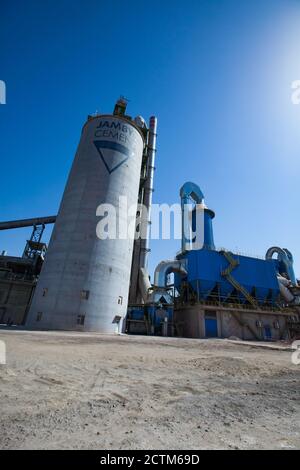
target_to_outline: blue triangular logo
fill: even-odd
[[[94,142],[94,144],[97,149],[102,160],[107,170],[110,174],[122,165],[130,156],[130,152],[128,148],[118,143],[110,141],[99,140]]]

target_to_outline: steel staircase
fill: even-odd
[[[222,250],[220,252],[226,259],[229,263],[228,267],[225,270],[221,271],[221,276],[226,278],[227,281],[238,291],[246,298],[251,305],[255,308],[258,306],[256,301],[248,292],[231,274],[232,271],[239,265],[239,261],[235,258],[233,256],[230,252]]]

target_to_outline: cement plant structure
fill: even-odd
[[[113,114],[89,116],[83,127],[79,144],[64,192],[57,216],[45,217],[0,223],[0,230],[29,226],[33,226],[33,231],[21,257],[12,257],[3,252],[0,258],[0,324],[32,329],[94,331],[101,333],[122,333],[180,336],[200,338],[234,336],[249,340],[269,340],[300,338],[300,285],[294,274],[292,254],[285,248],[271,247],[263,260],[224,250],[217,250],[214,243],[213,224],[214,212],[205,205],[203,193],[195,183],[186,182],[180,190],[183,234],[181,248],[175,259],[162,261],[156,268],[152,284],[147,270],[156,148],[157,119],[151,116],[148,126],[141,116],[133,118],[126,114],[127,101],[122,97],[116,103]],[[121,222],[125,217],[119,204],[120,197],[126,197],[127,205],[136,208],[135,237],[99,239],[97,228],[103,217],[100,207],[111,205],[116,208],[116,215]],[[203,244],[196,249],[185,234],[191,232],[198,212],[203,214]],[[55,223],[48,248],[41,240],[45,225]],[[187,203],[192,207],[187,214]]]

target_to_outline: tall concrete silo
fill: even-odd
[[[96,233],[96,227],[101,219],[96,214],[97,207],[102,204],[110,204],[115,208],[117,219],[122,219],[126,214],[119,209],[119,196],[126,196],[128,208],[137,204],[144,142],[143,130],[125,114],[126,104],[120,99],[115,108],[114,115],[100,115],[89,117],[83,128],[79,144],[64,193],[46,257],[28,316],[27,327],[35,329],[54,329],[94,331],[110,333],[115,331],[114,318],[126,316],[133,245],[133,239],[129,237],[110,239],[99,239]]]

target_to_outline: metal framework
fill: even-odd
[[[43,243],[41,243],[42,236],[45,228],[45,224],[34,224],[32,233],[30,238],[27,242],[23,253],[23,257],[26,258],[33,259],[38,255],[42,255],[45,253],[46,249],[46,245]]]

